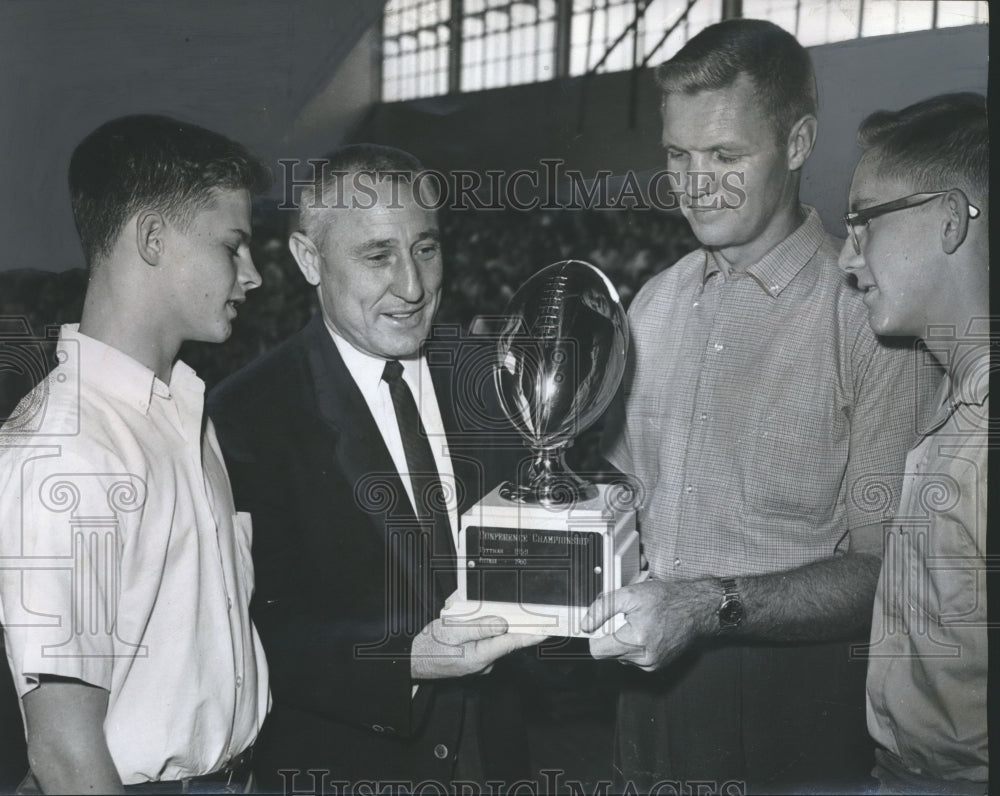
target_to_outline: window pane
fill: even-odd
[[[938,2],[938,27],[946,27],[988,23],[988,2],[966,2],[962,0],[949,0],[949,2]]]
[[[926,30],[932,28],[933,14],[933,3],[925,0],[903,0],[898,4],[899,8],[897,16],[897,28],[895,32]]]
[[[383,33],[383,99],[394,100],[439,94],[447,91],[449,27],[450,0],[391,0],[386,6]]]
[[[858,29],[860,5],[856,3],[841,3],[828,0],[824,2],[803,3],[800,13],[798,39],[806,47],[850,39],[858,36]]]
[[[720,19],[723,0],[698,0],[688,9],[686,0],[572,0],[569,4],[569,74],[583,75],[601,62],[600,72],[631,69],[635,49],[640,60],[654,66],[670,57],[694,35]],[[558,0],[463,0],[460,90],[470,90],[548,79],[555,76]],[[742,0],[741,9],[744,17],[769,19],[797,37],[805,47],[858,37],[899,33],[939,27],[988,23],[988,3],[954,0]],[[451,0],[390,0],[386,3],[382,33],[383,55],[383,98],[387,100],[439,94],[448,91],[448,76]],[[637,7],[646,11],[634,27]]]

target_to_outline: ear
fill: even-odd
[[[165,231],[168,225],[162,214],[156,211],[142,211],[135,218],[136,246],[139,255],[149,266],[159,266],[165,251]]]
[[[295,232],[290,235],[288,246],[301,272],[309,284],[316,286],[320,283],[320,255],[314,242],[305,233]]]
[[[818,125],[816,117],[811,114],[807,114],[798,120],[790,130],[787,142],[787,151],[789,170],[796,171],[801,169],[812,152],[817,137]]]
[[[944,204],[946,215],[941,227],[942,249],[948,255],[954,254],[966,239],[970,217],[968,197],[959,189],[952,189],[944,196]]]

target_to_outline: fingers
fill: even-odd
[[[506,635],[508,624],[503,618],[495,616],[484,616],[469,620],[449,619],[445,621],[437,618],[429,628],[439,642],[450,645],[458,645]]]
[[[637,609],[641,604],[636,594],[636,588],[632,586],[627,586],[614,591],[602,593],[590,607],[581,622],[581,628],[584,632],[591,633],[597,630],[616,614],[623,613]]]
[[[470,654],[483,665],[489,664],[491,666],[493,662],[518,649],[538,643],[545,637],[525,634],[508,633],[503,635],[495,636],[477,641],[474,646],[475,650]]]
[[[631,660],[641,655],[644,651],[643,646],[634,642],[633,637],[633,629],[630,625],[625,624],[615,632],[592,637],[589,641],[589,648],[592,657],[596,659],[620,659],[623,663],[627,659]]]
[[[540,635],[517,633],[512,633],[508,632],[503,637],[510,645],[510,651],[514,651],[523,648],[536,645],[547,639],[549,637]]]

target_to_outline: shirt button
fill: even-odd
[[[243,682],[243,678],[241,675],[237,675],[236,678],[235,683],[237,688],[241,687]]]
[[[692,306],[695,308],[699,307],[700,306],[700,302],[698,301],[694,301]]]
[[[679,558],[675,558],[674,562],[673,562],[675,567],[679,567],[681,563],[681,559]]]
[[[700,419],[705,422],[708,418],[708,414],[704,412],[700,414]]]
[[[442,744],[437,744],[434,748],[434,755],[439,759],[445,759],[448,757],[449,751],[446,745]]]
[[[233,605],[232,598],[228,596],[227,597],[227,607],[230,611],[231,610]]]
[[[718,352],[723,350],[724,349],[724,345],[720,343],[715,343],[714,346],[714,350]]]
[[[386,729],[382,726],[377,724],[373,724],[371,728],[374,732],[379,734],[383,733]]]
[[[693,485],[688,484],[685,488],[685,492],[688,493],[693,493],[694,489]]]

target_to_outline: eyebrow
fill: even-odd
[[[359,244],[351,249],[351,254],[360,255],[375,250],[395,247],[399,245],[398,239],[394,238],[385,238],[383,239],[373,239]],[[431,240],[439,243],[440,237],[440,232],[436,229],[428,229],[418,234],[416,242]]]
[[[394,238],[387,238],[385,239],[374,239],[366,241],[351,248],[351,253],[357,255],[378,249],[391,248],[397,245],[397,240]]]
[[[675,143],[661,139],[660,145],[663,150],[674,149],[685,152],[692,151],[700,151],[709,152],[721,150],[742,151],[747,145],[734,141],[726,141],[716,142],[705,148],[700,150],[693,150]]]
[[[875,200],[867,197],[861,197],[855,199],[849,203],[849,210],[852,212],[857,212],[868,206],[873,206],[880,203]]]

